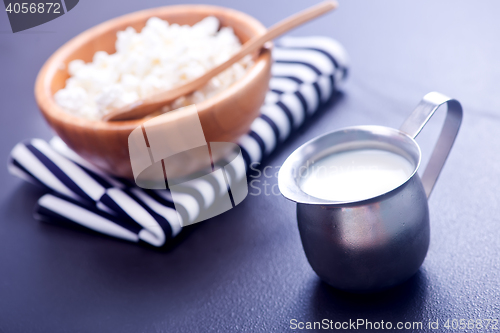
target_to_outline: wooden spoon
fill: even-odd
[[[294,28],[334,9],[338,6],[338,2],[328,0],[291,16],[271,27],[265,34],[253,38],[243,45],[241,49],[229,59],[223,63],[211,69],[201,76],[185,84],[163,92],[154,95],[145,99],[114,110],[103,117],[103,121],[112,121],[138,119],[146,116],[169,104],[178,98],[189,94],[205,85],[213,78],[240,60],[245,56],[259,49],[267,42]]]

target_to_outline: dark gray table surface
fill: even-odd
[[[366,319],[373,321],[422,321],[427,332],[429,321],[440,321],[439,331],[448,331],[443,326],[446,319],[500,319],[500,216],[499,211],[500,161],[500,38],[499,1],[342,1],[338,11],[294,31],[294,35],[325,35],[337,38],[347,49],[351,58],[351,75],[342,95],[281,147],[265,164],[278,168],[295,148],[315,136],[340,127],[363,124],[374,124],[398,127],[425,93],[435,90],[456,98],[463,103],[465,114],[459,137],[430,199],[431,245],[423,266],[411,280],[399,287],[379,295],[355,296],[338,292],[321,283],[308,264],[302,249],[296,224],[294,204],[277,195],[249,196],[243,203],[227,213],[189,228],[169,251],[158,251],[94,234],[40,223],[32,218],[32,208],[43,191],[8,174],[4,166],[0,170],[0,332],[127,332],[290,331],[290,319],[304,321]],[[49,138],[53,135],[37,110],[33,94],[33,85],[38,70],[53,51],[76,34],[109,18],[144,8],[172,4],[168,1],[110,1],[82,0],[71,12],[53,21],[22,33],[12,34],[5,13],[0,13],[0,107],[1,125],[0,155],[5,161],[11,148],[21,140],[34,137]],[[256,17],[267,26],[309,5],[306,1],[257,0],[241,2],[226,0],[208,2],[242,10]],[[424,156],[428,157],[442,120],[442,114],[419,136]],[[276,177],[259,179],[276,185]]]

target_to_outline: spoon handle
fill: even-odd
[[[267,42],[298,26],[303,24],[334,9],[338,6],[338,2],[331,0],[327,0],[293,15],[281,21],[269,28],[265,34],[254,37],[245,43],[240,50],[226,61],[219,65],[214,67],[201,76],[187,83],[164,92],[159,93],[143,100],[113,111],[102,118],[106,121],[135,119],[143,117],[157,110],[161,107],[178,98],[189,94],[208,83],[213,78],[239,61],[244,57],[259,49]]]

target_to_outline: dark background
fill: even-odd
[[[241,205],[222,215],[189,228],[170,251],[162,252],[97,235],[40,223],[32,218],[32,208],[43,191],[8,174],[5,167],[0,167],[0,332],[125,332],[290,331],[289,320],[312,321],[326,318],[338,321],[363,318],[373,321],[423,321],[426,329],[428,321],[440,320],[440,332],[445,319],[500,318],[500,218],[499,214],[500,158],[500,100],[499,93],[500,71],[500,1],[378,1],[344,0],[337,11],[294,31],[294,35],[327,35],[338,39],[347,49],[351,57],[351,74],[342,96],[311,120],[305,128],[288,141],[265,163],[278,167],[293,150],[306,141],[325,132],[349,125],[374,124],[398,127],[426,92],[435,90],[456,98],[464,104],[465,116],[457,141],[430,199],[431,243],[427,258],[417,275],[402,286],[380,295],[354,296],[338,292],[321,283],[308,264],[302,249],[296,224],[294,204],[279,196],[249,196]],[[173,4],[169,1],[109,1],[83,0],[70,12],[55,20],[24,32],[12,34],[5,12],[0,13],[0,113],[1,124],[0,157],[6,160],[10,150],[20,140],[35,137],[49,139],[52,134],[37,109],[33,95],[34,80],[44,61],[63,43],[84,30],[110,18],[144,8]],[[309,1],[254,0],[250,1],[213,0],[207,2],[235,8],[253,15],[267,26],[310,5]],[[424,157],[428,157],[443,118],[440,114],[419,137]],[[276,177],[266,180],[276,185]]]

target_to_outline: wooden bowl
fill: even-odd
[[[141,124],[144,120],[137,120],[110,122],[90,120],[71,115],[56,104],[53,95],[59,90],[65,87],[65,81],[70,77],[67,71],[68,63],[78,58],[90,63],[95,52],[103,50],[111,54],[115,52],[116,33],[130,26],[140,31],[150,17],[156,16],[171,23],[192,25],[207,16],[213,15],[219,19],[222,26],[231,26],[242,43],[257,35],[265,33],[266,29],[258,20],[238,11],[221,7],[202,5],[178,5],[145,10],[133,13],[104,22],[76,36],[57,50],[45,63],[38,75],[35,86],[35,96],[39,107],[48,123],[67,145],[85,159],[101,169],[114,175],[129,178],[133,178],[128,149],[128,137],[132,130]],[[249,130],[251,124],[258,115],[268,89],[271,66],[271,48],[263,48],[259,53],[254,55],[254,64],[241,79],[234,83],[227,89],[196,105],[207,142],[234,142]]]

